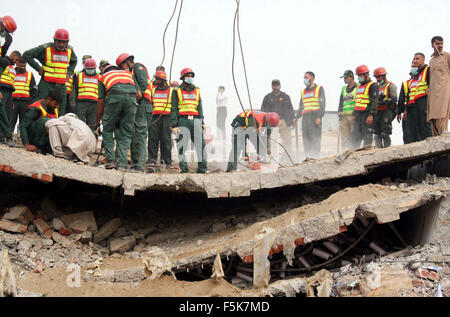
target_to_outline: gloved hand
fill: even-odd
[[[94,133],[96,136],[101,136],[102,134],[101,127],[100,129],[100,124],[98,124],[95,126]]]

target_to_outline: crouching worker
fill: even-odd
[[[248,111],[238,114],[233,120],[231,125],[233,129],[232,138],[232,148],[230,154],[227,170],[227,172],[237,171],[237,163],[242,151],[247,155],[247,146],[246,148],[247,139],[249,139],[256,148],[258,156],[266,157],[266,150],[269,155],[271,154],[270,143],[271,127],[274,127],[278,125],[280,118],[275,112],[266,113],[266,112],[257,113],[253,111]],[[264,131],[268,141],[264,143],[261,139]]]
[[[53,151],[53,155],[67,159],[76,161],[79,160],[85,163],[89,163],[89,154],[94,153],[96,149],[96,138],[90,127],[73,113],[70,113],[58,118],[48,120],[45,124],[49,135],[50,144]]]
[[[54,90],[49,92],[46,98],[37,101],[28,106],[25,112],[23,121],[20,121],[19,127],[21,139],[27,150],[33,152],[39,152],[44,154],[53,152],[50,145],[49,136],[45,124],[49,119],[58,117],[58,111],[59,107],[62,102],[62,95],[57,91]]]

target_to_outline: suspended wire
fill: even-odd
[[[169,78],[169,82],[171,82],[172,69],[176,46],[177,42],[178,34],[179,23],[183,5],[183,0],[181,0],[180,5],[179,12],[177,20],[175,37],[174,42],[173,48],[171,61],[170,68]]]
[[[165,28],[163,35],[163,56],[160,64],[158,65],[161,66],[162,66],[164,62],[165,58],[166,51],[165,48],[165,39],[166,33],[171,22],[175,14],[178,3],[178,0],[176,0],[176,2],[171,16]]]

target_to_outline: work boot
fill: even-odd
[[[130,173],[134,172],[133,169],[131,169],[124,167],[117,167],[116,170],[123,172],[127,172],[129,173],[132,172]]]
[[[6,144],[10,147],[15,147],[15,144],[13,139],[11,138],[13,137],[6,139]]]
[[[106,162],[105,167],[105,169],[112,169],[116,168],[116,166],[115,162]]]

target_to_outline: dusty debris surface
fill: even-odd
[[[275,191],[251,198],[214,200],[198,197],[181,197],[168,193],[156,193],[123,201],[109,191],[87,192],[82,188],[72,187],[59,192],[48,184],[37,188],[18,183],[8,182],[8,192],[3,188],[0,194],[0,250],[7,250],[16,279],[18,296],[315,296],[446,296],[450,295],[449,245],[450,201],[446,196],[450,189],[450,179],[430,177],[422,183],[385,180],[381,183],[349,188],[312,186],[290,191]],[[415,208],[426,208],[436,202],[441,202],[432,241],[423,246],[406,249],[387,226],[388,222],[396,221]],[[257,261],[256,236],[272,233],[272,247],[268,261],[270,271],[268,284],[261,288],[253,288],[253,261]],[[350,252],[328,265],[305,271],[304,260],[311,268],[319,265],[334,255],[340,255],[359,235],[360,231],[367,231],[366,235]],[[219,252],[224,276],[212,278],[213,262]],[[375,221],[370,229],[365,220]]]

